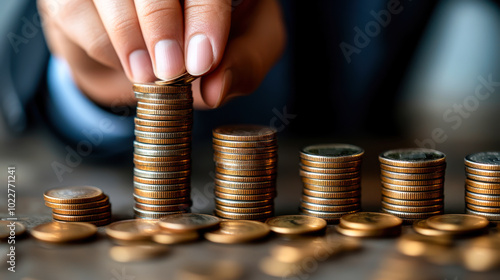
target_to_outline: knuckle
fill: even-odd
[[[193,1],[185,6],[185,13],[187,17],[191,20],[196,21],[194,20],[206,19],[208,15],[220,18],[225,14],[231,12],[231,1]]]
[[[106,54],[111,45],[109,38],[106,33],[103,33],[88,41],[90,42],[84,48],[88,56],[96,60],[101,61]]]
[[[111,32],[118,35],[119,36],[125,36],[138,27],[138,25],[137,21],[133,18],[118,18],[120,17],[113,19],[111,23],[111,28],[110,32]]]
[[[173,14],[178,13],[179,13],[175,7],[171,6],[167,6],[163,4],[159,3],[155,1],[149,1],[143,9],[142,11],[142,15],[145,21],[150,24],[158,24],[163,20]]]

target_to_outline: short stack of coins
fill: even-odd
[[[491,151],[493,152],[482,152],[471,154],[465,157],[465,169],[466,173],[465,192],[466,212],[469,214],[473,214],[485,217],[491,221],[500,222],[500,152]]]
[[[157,219],[170,214],[188,212],[191,206],[190,193],[191,155],[191,137],[193,118],[193,100],[190,82],[195,78],[187,74],[175,80],[170,82],[159,81],[155,83],[143,84],[134,84],[133,88],[137,99],[137,115],[135,119],[134,164],[134,196],[135,202],[134,211],[136,218],[151,219]]]
[[[386,151],[379,156],[381,171],[382,195],[382,211],[388,213],[392,214],[400,218],[406,223],[412,223],[417,220],[421,219],[425,219],[435,215],[442,214],[444,210],[444,179],[446,164],[446,156],[441,152],[429,149],[415,148],[403,149]]]
[[[344,215],[354,213],[360,211],[361,181],[361,166],[364,150],[357,146],[345,144],[323,144],[304,147],[300,153],[300,168],[299,172],[303,183],[303,191],[300,208],[302,214],[325,219],[329,223],[337,222]]]
[[[45,205],[52,208],[52,214],[53,220],[61,222],[85,222],[93,224],[96,226],[101,226],[109,224],[111,220],[111,207],[108,196],[103,193],[102,190],[96,187],[88,186],[79,186],[77,187],[69,187],[47,190],[44,194]]]
[[[276,131],[270,127],[255,125],[227,125],[213,129],[213,144],[215,168],[215,215],[225,219],[248,220],[264,220],[274,215],[274,199],[276,195],[277,155],[277,144]]]

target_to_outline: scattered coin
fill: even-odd
[[[218,225],[220,221],[220,219],[211,215],[191,213],[185,213],[179,214],[171,215],[164,217],[159,220],[159,226],[166,229],[178,231],[193,231],[205,229],[214,227]]]
[[[5,239],[9,237],[9,236],[13,236],[18,237],[22,235],[26,232],[26,227],[21,223],[16,221],[0,220],[0,239]]]
[[[447,215],[442,215],[431,217],[427,219],[427,223],[430,227],[442,230],[463,232],[474,231],[480,230],[485,228],[489,225],[489,221],[485,218],[471,215],[461,214],[445,214]]]
[[[482,236],[471,240],[466,244],[461,252],[461,256],[463,261],[464,266],[469,270],[474,271],[488,271],[496,269],[500,266],[500,243],[498,237],[490,236]]]
[[[401,226],[403,220],[393,215],[383,213],[367,212],[361,212],[343,216],[340,220],[340,224],[346,227],[354,229],[365,230],[379,230],[392,228]]]
[[[159,232],[160,228],[156,221],[152,221],[136,219],[132,219],[130,220],[126,220],[115,222],[107,226],[105,230],[107,235],[115,239],[127,241],[134,241],[147,240],[151,238],[151,236]]]
[[[235,243],[243,243],[262,238],[268,235],[270,231],[269,227],[265,224],[261,222],[255,221],[233,220],[225,220],[221,221],[217,230],[207,232],[203,235],[209,241],[217,243],[224,243],[228,244]]]
[[[87,239],[93,236],[97,233],[97,227],[91,224],[87,223],[73,222],[69,223],[53,222],[42,224],[34,227],[30,232],[33,237],[42,241],[50,242],[63,243],[68,242],[79,241]]]
[[[286,215],[284,216],[279,216],[268,219],[266,223],[272,231],[282,234],[303,234],[312,232],[316,232],[322,230],[326,227],[327,223],[324,219],[313,217],[301,215]]]
[[[341,224],[339,224],[336,228],[339,233],[347,236],[356,237],[390,237],[399,235],[401,231],[401,228],[399,227],[388,229],[377,229],[363,230],[350,228],[345,226]]]

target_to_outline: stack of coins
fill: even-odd
[[[467,213],[472,214],[479,215],[487,218],[491,221],[500,221],[500,152],[481,152],[466,156],[465,159],[466,182],[465,187],[466,191],[465,192],[466,209]]]
[[[135,120],[134,163],[134,196],[135,202],[134,211],[136,218],[157,219],[169,214],[188,212],[191,205],[190,195],[191,143],[191,135],[193,118],[191,82],[195,78],[187,74],[175,80],[167,82],[161,81],[148,84],[134,84],[133,88],[137,99],[137,116]]]
[[[307,215],[325,219],[328,222],[336,222],[344,215],[360,211],[361,179],[361,163],[364,150],[357,146],[344,144],[325,144],[321,145],[314,145],[305,147],[300,153],[300,174],[303,184],[303,193],[300,207],[301,213]]]
[[[98,187],[84,186],[80,186],[76,187],[70,187],[47,190],[44,194],[45,205],[52,208],[52,214],[53,220],[63,222],[85,222],[90,223],[96,226],[101,226],[109,224],[111,220],[111,206],[109,202],[109,198]]]
[[[446,155],[436,150],[414,148],[416,149],[409,149],[393,150],[382,153],[379,157],[381,169],[382,197],[382,211],[388,213],[392,214],[403,219],[405,223],[412,223],[417,220],[426,218],[443,213],[444,203],[444,179],[446,163]]]
[[[213,130],[213,143],[215,167],[215,200],[216,204],[215,215],[227,219],[250,220],[264,220],[274,215],[274,199],[276,195],[277,149],[276,131],[268,127],[255,125],[228,125],[219,127]]]
[[[399,235],[401,232],[402,219],[390,214],[369,212],[360,212],[342,216],[340,220],[337,230],[341,234],[354,237],[383,237]]]

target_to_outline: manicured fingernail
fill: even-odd
[[[197,76],[202,75],[209,71],[213,63],[214,57],[212,46],[207,36],[203,34],[198,34],[191,37],[188,45],[186,67],[188,72],[193,75]]]
[[[154,76],[151,63],[150,56],[146,50],[134,50],[129,56],[129,61],[133,82],[146,82]]]
[[[173,40],[163,40],[158,42],[155,46],[155,73],[158,78],[166,80],[171,79],[178,76],[184,72],[184,60],[182,51],[177,41]]]

